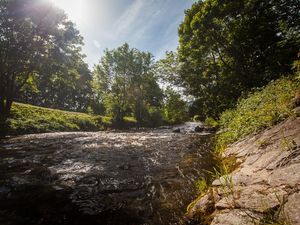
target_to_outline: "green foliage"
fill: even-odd
[[[187,103],[183,100],[182,100],[180,95],[171,89],[167,89],[165,94],[166,96],[166,101],[164,107],[164,116],[166,121],[170,124],[176,124],[184,122],[188,120],[188,108]]]
[[[102,129],[106,127],[110,126],[108,119],[99,116],[95,117],[87,114],[57,110],[29,105],[27,104],[15,103],[12,105],[11,116],[7,121],[8,125],[8,130],[9,134],[41,133],[42,132],[65,131],[94,131]]]
[[[296,79],[300,80],[300,51],[298,52],[298,56],[297,60],[294,61],[292,67],[296,75]]]
[[[86,109],[88,102],[90,74],[87,65],[83,60],[84,56],[81,52],[81,47],[83,44],[83,40],[75,26],[67,17],[63,11],[57,8],[48,1],[18,0],[1,0],[0,5],[0,32],[1,36],[0,49],[1,66],[0,75],[0,115],[2,120],[6,118],[9,114],[12,101],[15,99],[37,105],[75,110],[81,111]]]
[[[101,106],[103,106],[106,114],[112,116],[115,124],[122,124],[124,116],[134,116],[137,121],[140,125],[151,124],[151,119],[152,115],[157,114],[162,103],[163,94],[157,82],[157,78],[153,75],[153,64],[152,55],[149,53],[140,51],[134,48],[130,48],[126,42],[124,45],[112,50],[106,50],[98,65],[94,68],[93,75],[93,83],[92,85],[94,93],[94,108]]]
[[[132,127],[136,127],[137,125],[137,120],[133,117],[126,116],[123,118],[124,126],[125,127],[127,128]]]
[[[178,86],[182,84],[181,79],[179,74],[180,72],[180,67],[178,59],[178,56],[176,52],[168,51],[167,51],[164,58],[157,61],[154,68],[156,75],[160,80],[161,83],[164,83],[165,86],[171,86],[169,85]]]
[[[228,145],[250,134],[258,132],[265,128],[269,127],[283,120],[292,114],[292,107],[290,103],[292,99],[300,88],[299,82],[291,78],[283,78],[270,82],[264,89],[254,91],[245,98],[240,99],[236,108],[222,112],[219,122],[221,129],[221,133],[217,135],[216,144],[216,148],[218,152],[222,152],[226,147]]]
[[[272,0],[208,0],[204,1],[197,1],[190,9],[186,11],[184,20],[179,28],[179,43],[178,53],[180,65],[180,76],[189,93],[196,98],[193,105],[193,111],[205,118],[209,116],[217,119],[221,112],[234,106],[242,92],[246,93],[256,87],[262,87],[271,81],[291,72],[290,66],[294,60],[299,49],[299,35],[300,27],[298,22],[300,18],[298,1]]]
[[[216,128],[216,126],[217,128],[219,124],[218,121],[217,122],[214,118],[210,117],[207,117],[204,122],[204,124],[210,127]]]

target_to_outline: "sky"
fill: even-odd
[[[94,64],[98,63],[106,48],[111,49],[115,48],[127,42],[130,46],[140,50],[150,52],[154,55],[155,59],[161,59],[164,55],[165,51],[176,50],[178,43],[178,36],[177,32],[179,24],[183,21],[184,15],[184,10],[190,8],[192,4],[196,0],[50,0],[56,5],[64,10],[77,27],[84,39],[83,53],[87,56],[85,60],[92,69]]]

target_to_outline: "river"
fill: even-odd
[[[142,132],[70,132],[24,135],[5,139],[0,142],[0,225],[32,224],[53,225],[134,225],[187,224],[185,217],[186,207],[196,195],[195,180],[204,175],[206,169],[211,169],[214,163],[211,154],[211,139],[213,135],[206,133],[194,133],[190,132],[196,124],[190,123],[180,127],[182,133],[175,133],[170,129],[147,130]]]

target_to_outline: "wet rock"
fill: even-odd
[[[194,130],[196,132],[214,132],[218,129],[212,127],[202,126],[196,126]]]
[[[196,132],[202,132],[206,129],[204,127],[196,126],[194,130]]]
[[[181,129],[179,128],[173,129],[173,132],[176,133],[180,133],[181,131]]]
[[[202,197],[200,199],[196,200],[192,207],[189,211],[189,215],[187,215],[191,218],[196,214],[207,214],[208,209],[213,203],[213,198],[211,194],[212,193],[207,193],[209,194],[206,194]]]

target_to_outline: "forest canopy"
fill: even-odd
[[[296,59],[299,48],[299,36],[300,6],[299,1],[271,0],[207,0],[195,2],[191,8],[186,11],[184,20],[179,28],[179,45],[178,52],[181,69],[179,74],[186,88],[188,93],[196,97],[192,109],[204,119],[209,116],[216,117],[225,109],[233,107],[240,96],[255,87],[262,87],[272,80],[292,72],[291,68],[292,62]]]

